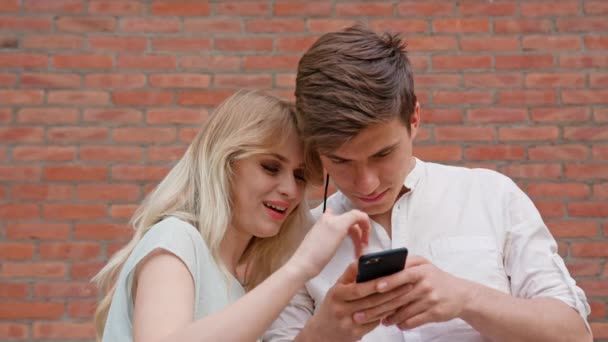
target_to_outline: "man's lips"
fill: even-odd
[[[387,189],[379,193],[373,194],[369,196],[357,196],[357,198],[364,202],[368,202],[369,203],[374,202],[379,200],[387,193],[388,189]]]

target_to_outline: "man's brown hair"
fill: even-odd
[[[355,136],[363,129],[372,125],[391,121],[398,116],[410,132],[410,120],[416,105],[412,67],[405,51],[405,45],[398,35],[386,33],[380,35],[362,25],[358,24],[343,30],[324,34],[312,45],[299,61],[295,90],[298,126],[306,147],[306,161],[320,167],[318,153],[331,152]]]

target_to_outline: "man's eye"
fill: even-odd
[[[377,158],[383,158],[391,154],[392,151],[386,151],[384,152],[378,153],[378,154],[374,156]]]
[[[347,160],[342,159],[330,158],[331,161],[336,164],[343,164],[347,162]]]
[[[305,182],[307,182],[306,178],[304,174],[304,171],[300,170],[294,172],[294,176],[297,180]]]

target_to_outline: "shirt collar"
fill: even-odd
[[[417,185],[424,174],[425,163],[419,159],[413,156],[415,164],[414,167],[405,178],[403,185],[410,191],[414,190]]]

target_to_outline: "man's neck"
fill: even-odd
[[[370,216],[370,218],[383,227],[387,233],[390,239],[391,237],[392,239],[392,224],[391,220],[392,208],[391,206],[391,210],[381,214]]]

